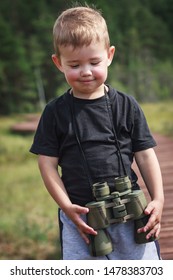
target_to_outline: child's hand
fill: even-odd
[[[69,209],[65,211],[66,215],[70,218],[77,227],[79,232],[80,232],[81,237],[84,239],[87,244],[89,243],[89,239],[87,235],[90,234],[97,235],[97,233],[93,228],[89,226],[84,222],[80,216],[83,214],[87,214],[89,210],[88,208],[84,207],[74,204],[72,204],[71,207],[67,208]]]
[[[149,231],[147,235],[146,234],[146,239],[148,239],[153,236],[154,237],[158,238],[159,236],[160,231],[161,227],[161,219],[163,207],[163,203],[162,203],[159,201],[154,200],[149,203],[144,212],[146,215],[150,215],[150,217],[146,225],[142,228],[138,229],[138,233],[145,232]]]

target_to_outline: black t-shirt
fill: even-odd
[[[112,107],[111,112],[108,108],[109,104],[105,96],[92,100],[81,99],[73,97],[73,110],[77,134],[87,162],[88,170],[85,166],[84,160],[74,133],[74,124],[72,120],[71,103],[72,97],[69,91],[47,104],[41,118],[35,135],[33,144],[30,151],[36,154],[46,155],[59,158],[59,165],[62,171],[62,179],[72,202],[80,205],[84,205],[93,200],[91,188],[87,175],[89,173],[93,183],[107,181],[111,190],[113,188],[114,182],[114,178],[122,175],[123,170],[118,152],[116,138],[117,137],[124,165],[127,173],[129,177],[133,182],[137,182],[137,176],[131,168],[134,152],[144,150],[155,146],[156,144],[149,130],[144,114],[136,101],[133,97],[117,91],[109,86],[108,98]],[[112,115],[116,136],[115,138],[112,126],[111,117]]]

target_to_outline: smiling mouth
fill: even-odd
[[[91,80],[81,80],[82,83],[86,83],[93,82],[95,80],[93,79]]]

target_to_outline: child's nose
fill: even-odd
[[[89,66],[84,66],[83,68],[82,66],[81,72],[81,76],[85,76],[92,75],[92,72]]]

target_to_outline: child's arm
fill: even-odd
[[[142,176],[143,179],[149,192],[151,198],[151,202],[150,202],[145,210],[145,214],[149,215],[150,214],[151,216],[148,222],[145,227],[138,230],[138,232],[142,232],[143,231],[145,232],[149,230],[149,233],[148,233],[146,238],[148,239],[152,236],[158,237],[160,232],[160,226],[163,207],[164,201],[163,186],[161,173],[159,163],[155,153],[153,149],[152,148],[138,152],[135,153],[135,159]]]
[[[38,163],[41,174],[42,177],[45,185],[48,191],[52,197],[59,206],[65,213],[74,223],[77,227],[82,237],[86,242],[87,243],[89,243],[89,238],[88,240],[87,234],[97,234],[97,233],[94,229],[90,227],[82,220],[80,216],[81,214],[85,214],[88,212],[88,208],[79,206],[80,205],[72,204],[69,198],[63,183],[59,175],[58,170],[58,159],[54,157],[45,156],[43,155],[39,155],[38,158]]]

